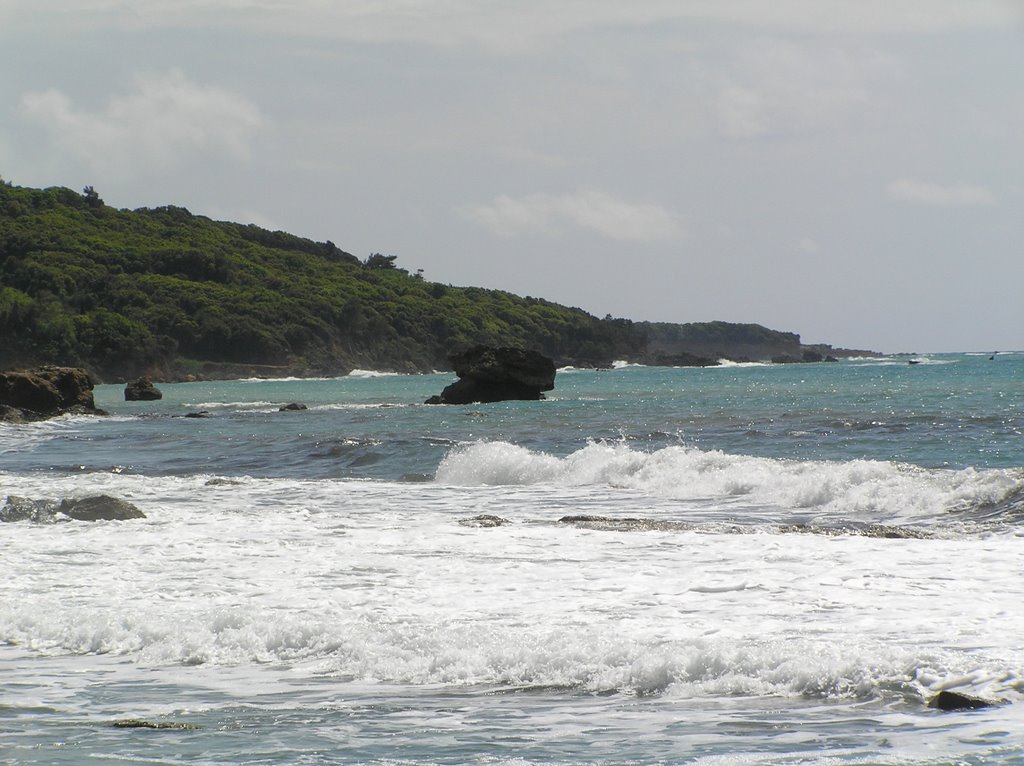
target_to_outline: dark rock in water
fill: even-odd
[[[787,364],[798,363],[802,361],[801,359],[795,356],[787,354],[772,356],[771,361],[774,364]]]
[[[825,362],[834,363],[838,362],[839,360],[835,357],[831,355],[827,355],[824,360]]]
[[[57,521],[57,503],[51,500],[39,500],[16,496],[8,496],[5,505],[0,508],[0,522],[30,521],[36,523],[52,523]]]
[[[17,424],[29,422],[31,418],[27,417],[25,412],[19,408],[12,407],[4,404],[0,404],[0,423],[8,423]]]
[[[83,368],[50,367],[27,371],[14,371],[0,372],[0,419],[10,422],[22,422],[39,420],[67,413],[106,414],[95,407],[93,392],[94,382]]]
[[[286,411],[302,411],[308,409],[307,405],[300,403],[289,403],[279,407],[279,411],[283,412]]]
[[[162,399],[162,392],[154,386],[151,380],[147,377],[140,377],[127,384],[124,390],[124,397],[126,401],[149,401]]]
[[[199,727],[193,724],[174,722],[153,722],[140,719],[127,719],[113,721],[110,725],[115,728],[132,728],[155,729],[192,730],[197,730]]]
[[[191,412],[184,415],[185,418],[206,418],[210,417],[210,413],[204,410],[204,411]]]
[[[717,359],[683,352],[679,352],[672,354],[657,354],[651,359],[646,362],[654,366],[679,367],[702,367],[717,366],[721,363]]]
[[[453,354],[449,358],[459,380],[445,388],[439,396],[434,396],[427,400],[427,404],[456,404],[483,403],[510,400],[538,400],[543,398],[543,392],[553,389],[556,370],[553,360],[534,351],[508,347],[477,346],[461,353]]]
[[[499,516],[488,514],[482,514],[471,518],[459,520],[459,524],[465,526],[488,528],[497,527],[510,523],[508,520]]]
[[[804,351],[802,354],[801,361],[807,363],[815,363],[824,361],[824,358],[822,354],[815,351]]]
[[[940,692],[928,702],[929,706],[944,711],[973,710],[996,706],[1002,703],[945,690]]]
[[[134,505],[124,500],[106,495],[99,495],[76,499],[66,499],[62,501],[59,508],[60,512],[74,519],[84,521],[111,520],[124,520],[140,518],[146,518],[145,514]]]

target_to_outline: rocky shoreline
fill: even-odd
[[[46,366],[31,370],[21,370],[0,372],[0,422],[19,423],[33,422],[67,414],[106,415],[104,411],[96,408],[93,394],[94,382],[90,374],[82,368]]]

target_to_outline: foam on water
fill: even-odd
[[[822,515],[901,523],[935,521],[954,512],[985,511],[986,517],[999,516],[998,510],[1018,511],[1024,490],[1024,469],[997,469],[929,470],[906,464],[863,460],[842,462],[781,460],[726,454],[720,451],[673,446],[650,452],[640,452],[623,443],[592,443],[562,459],[504,442],[482,442],[456,448],[445,457],[437,470],[436,481],[453,486],[553,484],[563,486],[605,485],[643,492],[655,497],[679,500],[705,500],[711,497],[725,503],[740,501],[757,509],[812,511]]]
[[[1010,537],[987,541],[847,539],[840,547],[829,537],[652,532],[615,534],[561,526],[545,509],[570,506],[572,493],[561,497],[542,487],[505,490],[333,481],[166,479],[97,474],[57,481],[1,476],[5,491],[33,496],[45,488],[58,494],[108,492],[131,499],[149,515],[143,521],[7,525],[0,616],[0,642],[49,655],[118,655],[144,665],[287,665],[305,674],[390,684],[567,688],[683,697],[741,695],[834,699],[924,699],[945,684],[992,696],[1019,695],[1021,617],[1005,607],[1024,594],[1018,581],[1024,554]],[[463,527],[457,521],[486,509],[505,513],[514,523],[495,529]],[[959,615],[955,629],[943,617],[949,612]],[[937,573],[933,558],[947,562]]]

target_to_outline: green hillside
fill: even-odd
[[[0,183],[0,367],[47,363],[84,366],[105,381],[147,373],[167,380],[191,375],[228,377],[241,374],[339,374],[356,367],[409,371],[444,369],[448,352],[475,343],[532,347],[561,363],[605,364],[618,357],[643,361],[649,334],[665,341],[667,327],[593,316],[581,310],[501,291],[433,283],[397,267],[394,257],[375,254],[362,261],[336,246],[254,226],[215,221],[172,206],[131,211],[111,208],[89,187],[81,194],[66,188],[32,189]],[[758,328],[771,345],[800,343],[797,336]],[[686,351],[677,344],[658,342],[658,353]]]

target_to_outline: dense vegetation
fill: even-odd
[[[32,189],[0,183],[0,366],[52,363],[84,366],[105,380],[147,373],[160,377],[241,373],[262,365],[261,374],[341,373],[356,366],[413,371],[445,368],[448,352],[475,343],[531,347],[561,362],[604,364],[613,359],[642,357],[651,326],[609,317],[599,319],[579,309],[500,291],[433,283],[397,267],[393,256],[374,254],[362,261],[336,246],[254,226],[214,221],[174,206],[129,211],[107,207],[90,186],[81,194],[66,188]]]

